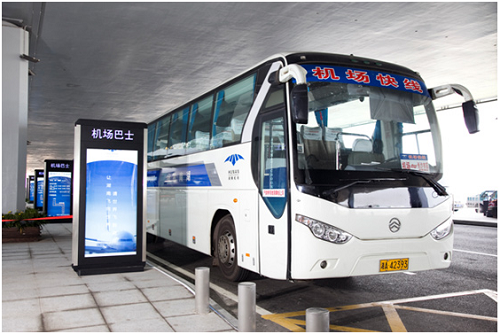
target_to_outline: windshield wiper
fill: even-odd
[[[336,188],[330,189],[323,192],[323,195],[329,196],[336,193],[337,192],[350,187],[357,184],[366,184],[374,182],[383,181],[401,181],[406,179],[390,178],[371,178],[369,179],[358,179],[354,180],[351,182]]]
[[[363,183],[369,183],[372,181],[363,179],[361,180],[356,180],[345,185],[332,189],[328,190],[323,192],[324,195],[329,196],[339,191],[350,187],[356,184]]]
[[[392,168],[391,171],[397,172],[401,172],[416,176],[418,176],[424,179],[436,192],[439,196],[448,196],[448,194],[445,187],[443,186],[433,179],[426,173],[415,170],[407,169],[396,168]]]

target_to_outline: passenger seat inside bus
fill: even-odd
[[[341,133],[342,129],[340,128],[325,128],[325,132],[324,139],[325,147],[328,154],[329,159],[334,161],[335,164],[337,164],[337,159],[341,160],[339,154],[344,148],[344,146]],[[340,164],[340,160],[338,163]]]
[[[309,169],[336,169],[336,149],[331,149],[336,147],[336,143],[332,142],[328,143],[328,149],[323,137],[323,129],[320,127],[310,127],[302,126],[301,131],[304,147],[304,155]]]
[[[211,148],[219,148],[227,145],[234,142],[234,133],[230,126],[231,122],[234,112],[234,106],[222,99],[219,103],[217,117],[215,121],[215,126],[214,128],[215,132],[213,135]]]
[[[200,113],[196,113],[196,115],[189,137],[192,138],[187,145],[190,153],[207,150],[209,149],[210,136],[210,132],[206,131],[210,121]],[[194,133],[194,138],[192,137]]]
[[[360,165],[365,164],[380,163],[384,161],[384,155],[380,153],[373,153],[373,146],[371,141],[367,139],[361,139],[359,138],[354,140],[352,148],[352,152],[350,154],[348,158],[348,165]]]

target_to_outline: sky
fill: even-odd
[[[440,126],[443,146],[444,176],[439,182],[448,188],[449,192],[454,194],[455,199],[465,204],[467,197],[479,194],[485,190],[498,190],[500,185],[499,146],[500,128],[498,119],[500,115],[498,101],[482,103],[477,104],[480,120],[479,125],[480,131],[475,134],[469,134],[466,128],[461,107],[438,111],[438,118]]]

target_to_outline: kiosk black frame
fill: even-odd
[[[34,203],[35,197],[35,176],[33,175],[29,175],[27,179],[27,194],[26,198],[28,199],[27,203]],[[30,197],[31,193],[31,182],[33,182],[33,199],[32,201]]]
[[[145,182],[147,142],[147,123],[123,122],[79,119],[75,124],[74,184],[73,213],[73,248],[72,252],[73,268],[79,275],[85,275],[111,273],[140,271],[144,271],[146,256],[145,249],[146,245],[145,218],[145,209],[146,191]],[[87,203],[87,193],[92,191],[87,188],[87,168],[91,171],[93,167],[88,163],[87,156],[102,151],[111,154],[115,152],[128,152],[133,151],[137,152],[136,209],[136,243],[135,252],[114,252],[111,241],[108,245],[103,246],[102,251],[97,250],[96,255],[89,251],[92,247],[88,245],[86,254],[86,226],[89,222],[93,229],[96,225],[91,221],[90,216],[95,217],[96,210],[92,211],[94,201]],[[105,213],[108,217],[104,220],[109,232],[109,214]],[[88,244],[95,240],[88,238]],[[90,214],[87,222],[86,212]],[[103,207],[99,206],[98,215]],[[102,222],[96,226],[102,227]],[[90,209],[86,210],[88,203]],[[110,253],[105,252],[111,249]]]

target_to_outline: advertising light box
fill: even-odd
[[[34,202],[35,192],[35,179],[34,175],[30,175],[28,179],[28,199],[29,203],[33,203]]]
[[[137,196],[138,152],[133,150],[94,149],[88,148],[86,162],[87,166],[86,177],[87,181],[85,219],[85,257],[93,257],[127,255],[135,255],[137,251]]]
[[[43,210],[44,194],[44,170],[42,169],[37,169],[34,176],[35,178],[35,184],[34,191],[35,189],[34,200],[34,205],[35,209],[42,210]]]
[[[75,152],[73,226],[73,268],[80,275],[134,271],[144,270],[145,260],[145,235],[144,216],[146,156],[145,142],[147,125],[142,123],[84,120],[77,120],[75,127]]]
[[[72,213],[72,186],[73,164],[73,160],[45,160],[45,169],[44,182],[45,186],[44,205],[44,211],[48,217],[59,217],[70,216]],[[67,219],[57,220],[58,223],[71,221],[71,217]]]

